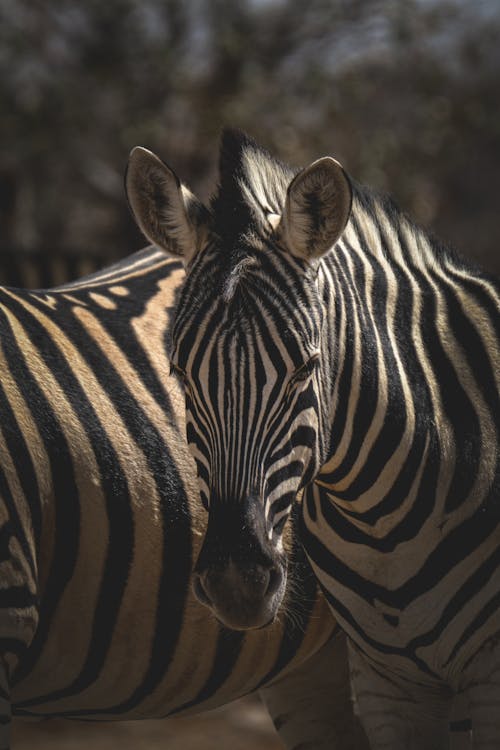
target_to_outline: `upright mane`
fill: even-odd
[[[219,166],[219,184],[210,204],[214,231],[220,241],[220,254],[222,294],[226,301],[232,298],[240,282],[258,262],[258,250],[271,235],[272,227],[268,217],[281,214],[288,185],[294,175],[294,171],[273,157],[244,133],[235,129],[225,129],[222,133]]]

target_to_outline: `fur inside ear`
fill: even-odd
[[[289,251],[297,257],[307,260],[321,257],[335,244],[342,234],[350,216],[352,201],[352,190],[349,179],[341,165],[331,157],[324,157],[314,162],[296,175],[289,185],[281,225],[282,237]]]
[[[190,262],[201,246],[205,237],[208,220],[208,211],[188,189],[181,184],[176,174],[153,153],[142,147],[135,147],[130,154],[125,180],[127,197],[134,217],[140,229],[151,242],[170,254],[183,259],[186,265]]]

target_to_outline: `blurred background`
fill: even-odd
[[[128,254],[145,244],[130,217],[123,191],[123,175],[130,147],[140,143],[159,153],[200,197],[207,199],[215,183],[219,132],[225,124],[241,127],[283,159],[299,167],[326,153],[338,157],[356,179],[388,192],[419,222],[492,271],[500,273],[500,2],[494,0],[242,0],[0,0],[0,281],[38,287],[57,283]],[[238,749],[235,737],[264,748],[264,734],[273,747],[271,730],[257,703],[250,701],[202,721],[191,745],[186,736],[195,724],[183,719],[169,735],[163,727],[105,730],[100,747],[91,727],[77,736],[61,724],[16,731],[17,747],[80,747],[79,742],[103,748],[130,735],[134,748],[160,748],[166,735],[168,747],[209,747],[209,737]],[[236,726],[234,736],[220,733]]]
[[[146,145],[171,164],[184,182],[206,199],[213,187],[220,130],[226,123],[243,128],[287,162],[300,166],[324,154],[336,155],[356,179],[391,193],[402,208],[464,253],[477,257],[486,267],[499,272],[500,118],[500,2],[491,0],[232,0],[0,0],[0,265],[8,266],[7,254],[32,259],[51,254],[53,265],[60,255],[102,263],[128,253],[145,244],[131,221],[123,192],[123,175],[130,148],[137,144]],[[73,277],[87,268],[76,263],[65,266]]]

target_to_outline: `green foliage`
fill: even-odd
[[[500,10],[497,2],[480,0],[476,3],[380,0],[212,0],[46,0],[0,0],[0,213],[4,245],[36,250],[51,248],[133,250],[142,244],[128,215],[121,179],[130,147],[141,142],[170,161],[180,176],[205,197],[214,176],[218,135],[223,124],[239,125],[288,161],[299,165],[325,154],[337,155],[356,178],[390,192],[414,217],[490,267],[500,269],[495,253],[500,237],[498,214],[500,134],[500,99],[497,86],[500,57]]]

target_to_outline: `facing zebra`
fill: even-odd
[[[318,750],[337,745],[355,750],[363,740],[351,722],[345,643],[334,636],[335,624],[292,533],[288,539],[297,575],[288,587],[286,607],[269,631],[231,633],[197,602],[191,590],[192,565],[205,530],[205,514],[199,505],[195,471],[184,440],[184,406],[166,354],[170,312],[183,270],[161,252],[149,248],[89,278],[56,289],[33,292],[0,287],[0,579],[1,709],[0,748],[7,748],[10,701],[16,715],[33,717],[54,716],[93,719],[153,718],[198,711],[216,706],[261,687],[287,747],[309,742]],[[337,694],[337,713],[316,693]],[[324,670],[328,652],[333,651],[337,668]]]
[[[198,596],[229,626],[261,626],[278,608],[287,570],[281,535],[298,489],[306,487],[301,517],[301,539],[338,621],[350,636],[352,677],[358,705],[373,748],[448,748],[448,721],[453,695],[466,695],[472,720],[474,748],[500,748],[499,395],[499,282],[461,261],[416,227],[388,201],[352,184],[339,164],[327,156],[295,174],[241,134],[230,131],[223,136],[219,190],[207,211],[178,182],[171,170],[143,148],[132,151],[127,180],[129,199],[141,229],[157,245],[183,259],[188,271],[174,319],[172,358],[185,390],[188,434],[209,516],[208,529],[196,568]],[[257,538],[236,534],[238,519],[245,519]]]

